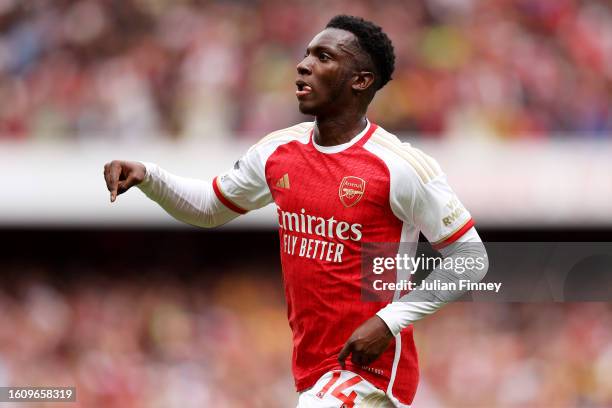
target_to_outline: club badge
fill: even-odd
[[[358,177],[354,176],[347,176],[342,179],[339,188],[339,196],[340,200],[345,207],[351,207],[355,205],[360,201],[363,196],[365,191],[366,181]]]

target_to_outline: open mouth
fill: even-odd
[[[296,96],[299,98],[307,95],[311,93],[312,92],[312,88],[309,84],[304,81],[301,80],[297,80],[296,83],[297,88],[296,92]]]

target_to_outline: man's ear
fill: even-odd
[[[360,71],[355,74],[353,83],[351,88],[356,91],[361,92],[365,91],[369,88],[374,85],[375,77],[373,72],[365,71]]]

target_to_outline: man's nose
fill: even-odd
[[[297,66],[297,71],[299,75],[308,75],[312,74],[312,71],[309,63],[308,62],[309,57],[305,57]]]

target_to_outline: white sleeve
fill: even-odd
[[[447,182],[447,178],[436,161],[432,158],[407,144],[402,144],[398,151],[398,159],[387,161],[390,172],[391,183],[390,194],[390,204],[396,216],[408,224],[416,227],[444,257],[464,257],[483,258],[486,262],[486,251],[474,227],[474,223],[471,216]],[[433,290],[417,290],[409,293],[397,301],[391,303],[377,313],[395,336],[410,324],[436,311],[447,303],[459,297],[466,292],[456,291],[449,293]],[[488,262],[484,268],[470,270],[460,275],[452,271],[436,269],[425,280],[443,280],[449,282],[462,278],[477,282],[483,278],[488,268]]]
[[[235,212],[239,214],[243,214],[251,210],[260,208],[272,202],[272,196],[266,180],[265,171],[265,165],[268,158],[277,145],[264,144],[254,146],[240,159],[234,164],[233,168],[217,177],[213,181],[213,186],[215,195],[222,203]]]
[[[397,335],[404,328],[428,315],[432,314],[448,303],[460,298],[468,290],[438,290],[432,289],[424,290],[422,285],[418,290],[413,290],[398,300],[389,304],[377,312],[377,316],[384,321],[393,335]],[[455,242],[439,250],[444,258],[480,259],[480,264],[475,264],[470,268],[466,268],[461,273],[443,268],[433,270],[424,281],[430,282],[435,281],[453,283],[460,289],[459,280],[463,280],[475,283],[481,281],[487,273],[489,263],[485,247],[473,226]]]
[[[151,163],[143,163],[147,170],[145,180],[138,187],[151,199],[157,203],[176,219],[196,226],[209,227],[219,226],[248,211],[262,207],[270,202],[272,198],[265,177],[265,164],[258,148],[253,147],[230,170],[210,181],[205,181],[181,177],[172,174]]]
[[[146,175],[144,181],[137,186],[148,197],[159,204],[169,214],[180,221],[202,227],[213,227],[221,225],[237,217],[238,213],[232,211],[220,202],[216,197],[211,182],[181,177],[169,173],[155,164],[143,162],[146,168]]]
[[[447,182],[447,178],[436,161],[419,150],[406,145],[405,149],[410,155],[410,161],[401,161],[390,167],[391,175],[390,203],[395,214],[404,221],[418,228],[433,246],[437,250],[456,241],[474,225],[471,215],[463,205]]]
[[[146,179],[138,186],[148,197],[157,202],[172,216],[182,221],[195,225],[209,227],[223,224],[240,215],[252,210],[260,208],[272,202],[273,198],[265,174],[266,162],[278,147],[295,140],[299,140],[303,143],[308,140],[309,131],[314,124],[305,122],[288,128],[273,132],[265,137],[252,147],[247,152],[231,169],[215,178],[210,182],[175,176],[151,163],[144,163],[147,169]]]

